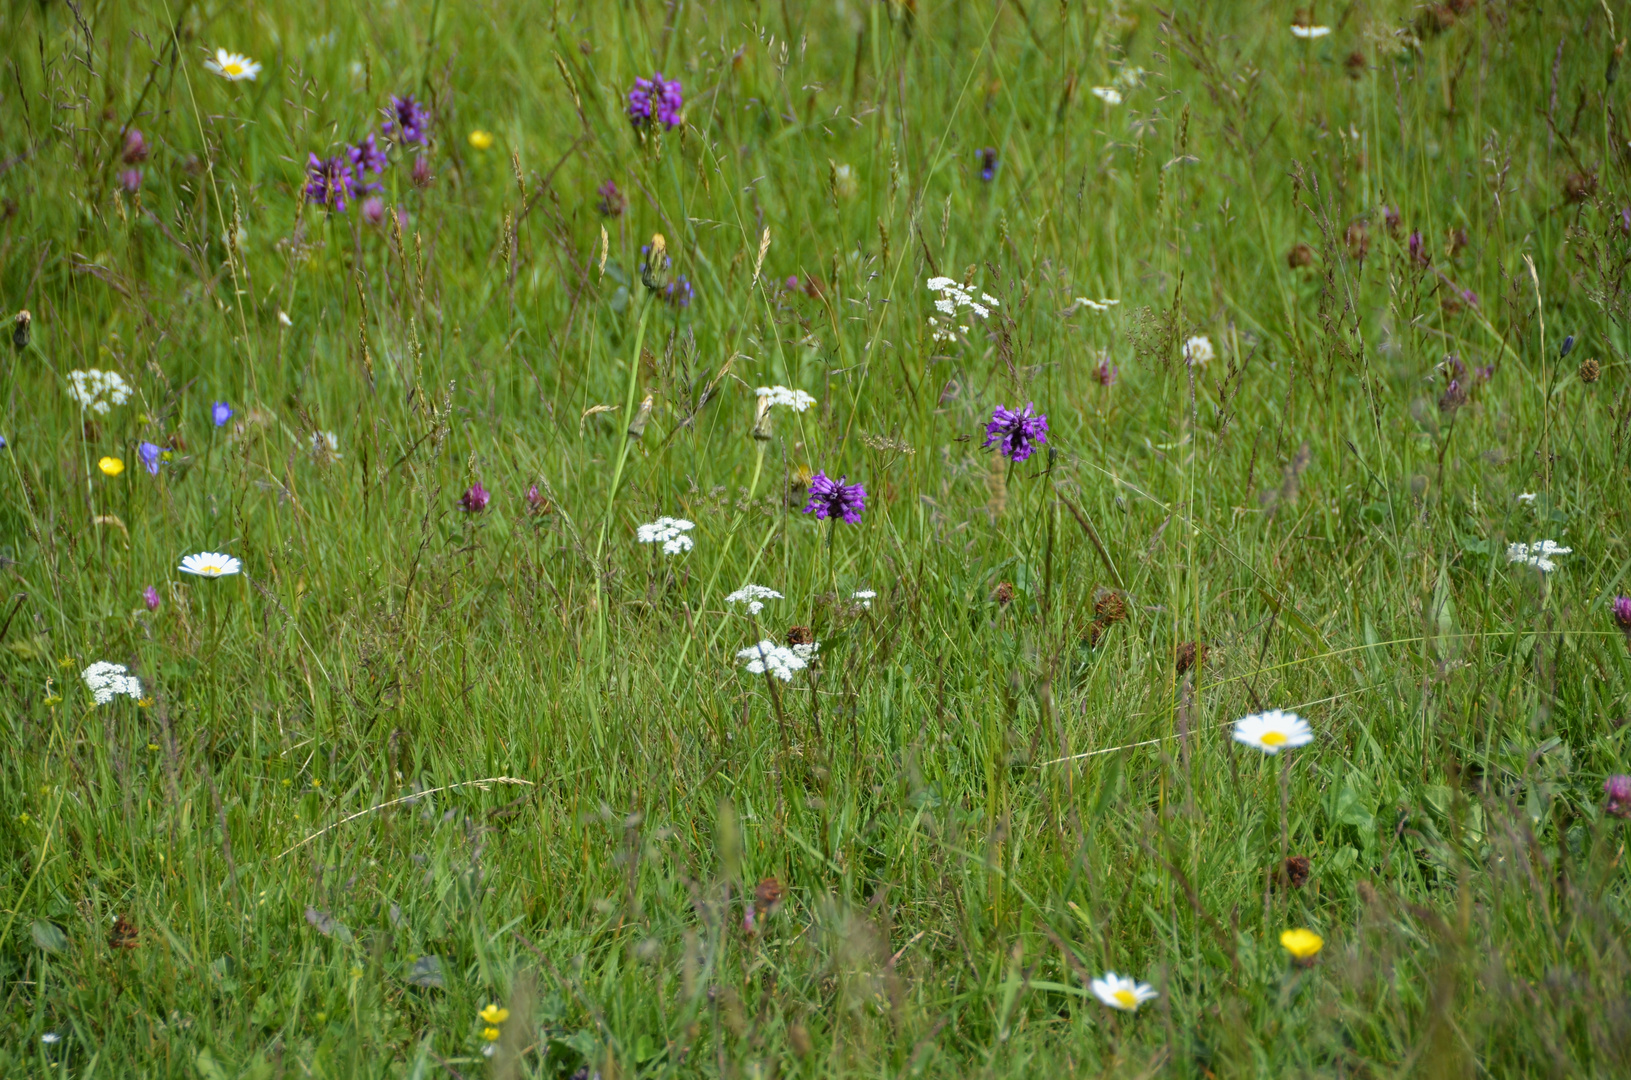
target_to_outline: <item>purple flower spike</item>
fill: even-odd
[[[150,474],[156,476],[160,470],[163,459],[163,449],[154,443],[143,441],[138,444],[137,451],[139,459]]]
[[[310,153],[308,161],[308,182],[305,189],[307,199],[344,213],[348,199],[354,198],[357,182],[351,161],[347,155],[339,155],[326,159],[319,158],[315,153]]]
[[[1606,813],[1616,817],[1631,817],[1631,776],[1624,774],[1613,774],[1605,781],[1604,788],[1607,798]]]
[[[1107,353],[1100,360],[1093,374],[1094,380],[1102,386],[1108,387],[1114,384],[1119,377],[1119,366],[1112,365]]]
[[[1623,630],[1631,635],[1631,596],[1618,596],[1612,603],[1611,608],[1616,624]]]
[[[490,494],[478,480],[467,489],[460,498],[460,508],[469,513],[479,513],[487,507],[490,499]]]
[[[225,401],[216,401],[211,408],[211,419],[214,426],[219,427],[224,426],[235,413],[229,403]]]
[[[1016,463],[1025,462],[1038,445],[1045,443],[1048,426],[1046,415],[1034,413],[1032,402],[1027,404],[1022,411],[1012,411],[999,404],[986,428],[987,436],[982,448],[989,448],[996,442],[1001,454]]]
[[[809,502],[804,509],[804,513],[814,513],[817,519],[840,518],[850,524],[859,523],[861,513],[865,507],[866,493],[862,484],[846,485],[847,475],[834,482],[824,471],[819,471],[811,478],[809,486]]]
[[[348,155],[353,166],[355,176],[359,183],[366,173],[383,174],[389,165],[387,154],[378,147],[375,135],[371,133],[362,142],[349,148]],[[364,190],[377,190],[378,184],[364,185]]]
[[[1408,247],[1410,258],[1419,265],[1425,267],[1431,263],[1431,254],[1426,250],[1420,231],[1416,230],[1411,232],[1408,238]]]
[[[382,223],[385,218],[385,206],[383,200],[374,195],[363,202],[361,211],[364,218],[369,224],[377,226]]]
[[[389,116],[382,127],[387,136],[395,134],[398,144],[426,144],[426,132],[430,118],[429,112],[411,94],[400,97],[392,95]]]
[[[143,601],[148,611],[153,612],[157,610],[160,605],[160,596],[157,590],[154,586],[150,585],[143,590]]]
[[[681,83],[677,80],[665,80],[661,72],[654,72],[652,79],[636,78],[633,89],[629,92],[627,111],[631,124],[637,128],[648,126],[655,121],[670,130],[680,125],[683,102]]]
[[[147,158],[149,150],[148,145],[141,131],[135,128],[130,128],[126,131],[122,153],[124,164],[131,165],[139,164]]]
[[[141,187],[143,177],[140,169],[132,168],[123,171],[120,175],[121,186],[127,194],[134,195],[138,193]]]

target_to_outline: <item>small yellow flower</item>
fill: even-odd
[[[318,778],[313,778],[311,782],[313,788],[320,788],[322,785],[322,781]]]
[[[61,704],[62,700],[62,696],[53,694],[44,699],[44,704],[49,707]]]
[[[495,1027],[488,1027],[483,1029],[482,1034],[483,1039],[489,1042],[493,1042],[499,1039],[501,1033],[499,1029]]]
[[[495,1004],[488,1004],[479,1014],[480,1018],[489,1026],[495,1026],[507,1020],[509,1016],[509,1010],[502,1008]],[[497,1038],[496,1033],[490,1038]]]
[[[282,787],[290,787],[292,783],[291,779],[285,777],[281,782]]]
[[[67,670],[78,666],[78,662],[76,658],[71,656],[66,656],[58,660],[59,669]]]
[[[494,135],[490,132],[480,128],[472,130],[469,134],[468,139],[470,146],[478,150],[487,150],[494,144]]]
[[[1314,957],[1322,948],[1324,943],[1320,936],[1308,929],[1299,928],[1285,931],[1280,937],[1280,943],[1293,958],[1299,961],[1307,961]]]
[[[117,477],[124,471],[125,466],[122,460],[116,457],[104,456],[99,460],[98,465],[100,471],[109,477]]]
[[[151,708],[154,703],[154,699],[150,697],[139,698],[137,703],[139,708]]]
[[[18,820],[21,823],[25,825],[31,821],[31,816],[25,812],[19,815]]]
[[[157,752],[160,748],[159,744],[151,742],[147,744],[147,749],[152,752]]]

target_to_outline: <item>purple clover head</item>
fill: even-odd
[[[339,212],[346,211],[347,200],[354,198],[357,185],[354,169],[348,155],[339,155],[326,159],[319,158],[314,152],[308,158],[308,182],[304,190],[307,199]]]
[[[375,134],[371,133],[359,143],[349,148],[347,152],[352,165],[356,179],[360,182],[366,173],[383,174],[389,165],[387,154],[378,147]],[[364,186],[364,190],[376,190],[378,185],[370,184]]]
[[[471,485],[461,496],[459,501],[461,509],[469,513],[479,513],[487,507],[490,499],[490,494],[478,480]]]
[[[121,172],[120,177],[121,186],[127,194],[134,195],[138,193],[142,185],[143,175],[140,169],[130,168]]]
[[[526,493],[525,497],[531,514],[537,515],[547,512],[549,507],[549,499],[540,492],[537,484],[532,484]]]
[[[1431,254],[1426,250],[1420,230],[1413,230],[1408,236],[1408,249],[1411,260],[1417,264],[1425,267],[1431,263]]]
[[[153,585],[148,585],[144,590],[142,595],[144,604],[149,612],[153,612],[157,610],[160,605],[160,595],[157,590]]]
[[[621,216],[627,207],[627,198],[620,190],[614,180],[608,179],[596,189],[600,199],[598,206],[599,213],[603,216],[615,218]]]
[[[1462,289],[1459,294],[1462,301],[1469,306],[1475,308],[1479,306],[1479,298],[1475,291],[1468,289]]]
[[[1610,606],[1616,623],[1625,632],[1631,635],[1631,596],[1617,596]]]
[[[1114,384],[1119,378],[1119,367],[1112,364],[1107,354],[1099,360],[1092,377],[1102,386],[1108,387]]]
[[[993,180],[998,168],[999,162],[997,150],[991,146],[978,151],[978,157],[981,167],[979,175],[982,181],[989,182]]]
[[[636,77],[633,89],[629,92],[627,112],[632,125],[637,128],[650,126],[654,122],[662,124],[667,130],[677,127],[682,123],[681,111],[684,105],[681,84],[678,80],[665,80],[661,72],[654,72],[650,79]]]
[[[138,443],[137,452],[140,461],[151,475],[157,475],[163,462],[163,451],[161,447],[153,443],[144,441]]]
[[[997,406],[986,428],[987,436],[982,448],[997,444],[1000,453],[1013,462],[1020,463],[1028,459],[1038,445],[1045,443],[1048,424],[1046,415],[1034,413],[1032,403],[1028,403],[1022,411],[1012,411],[1001,405]]]
[[[817,520],[840,519],[851,524],[859,523],[861,513],[865,508],[866,493],[862,484],[846,485],[847,476],[834,480],[828,477],[824,471],[818,471],[811,479],[809,485],[809,501],[803,512],[815,514]]]
[[[217,401],[211,405],[211,419],[213,426],[218,428],[224,426],[234,414],[234,410],[227,401]]]
[[[368,224],[378,226],[385,220],[385,206],[383,200],[376,196],[371,196],[363,202],[361,209],[362,216]]]
[[[1604,792],[1607,797],[1606,812],[1615,817],[1631,817],[1631,775],[1621,774],[1613,774],[1604,781]]]
[[[435,179],[429,160],[422,155],[416,158],[411,173],[411,180],[415,187],[423,190],[429,188]]]
[[[134,165],[139,164],[147,158],[149,151],[148,145],[141,131],[133,127],[126,131],[122,153],[123,162],[128,165]]]
[[[424,145],[427,140],[427,130],[430,118],[428,110],[415,100],[412,94],[399,97],[392,94],[389,114],[382,129],[387,136],[395,135],[395,140],[399,145],[416,144]]]

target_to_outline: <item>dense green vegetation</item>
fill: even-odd
[[[1631,11],[1620,2],[1285,5],[1001,0],[247,3],[39,0],[0,12],[0,298],[8,323],[0,499],[0,1074],[85,1077],[524,1076],[1623,1076],[1631,1072],[1626,823],[1606,782],[1631,764],[1631,651],[1612,602],[1629,592],[1631,125],[1621,62]],[[1278,708],[1305,718],[1313,740],[1272,756],[1234,738],[1236,720]],[[1017,462],[983,443],[997,407],[1046,414],[1046,442]],[[866,488],[855,522],[805,512],[828,477]],[[1107,1008],[1091,985],[1114,970],[1156,992],[1134,1012]],[[234,556],[240,572],[212,578],[180,569],[200,552]],[[1547,540],[1568,549],[1538,569],[1509,549]],[[1297,963],[1279,939],[1301,927],[1325,945]],[[661,71],[679,100],[628,96]]]

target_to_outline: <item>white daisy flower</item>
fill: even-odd
[[[1310,40],[1323,37],[1331,33],[1331,28],[1327,26],[1292,24],[1290,28],[1294,37],[1305,40]]]
[[[139,700],[143,694],[140,680],[129,673],[127,666],[99,660],[82,671],[82,677],[98,705],[108,704],[121,694]]]
[[[726,596],[725,601],[730,605],[745,604],[749,615],[756,615],[764,609],[764,600],[785,598],[781,593],[771,588],[755,584],[748,584]]]
[[[1260,714],[1248,715],[1235,723],[1234,739],[1270,755],[1278,754],[1281,750],[1300,747],[1312,741],[1314,736],[1309,724],[1295,714],[1278,710],[1273,710]]]
[[[1208,336],[1202,335],[1195,335],[1187,339],[1182,345],[1182,356],[1186,364],[1204,366],[1216,357],[1215,350]]]
[[[642,543],[660,543],[665,554],[672,556],[690,551],[694,546],[694,540],[685,534],[694,527],[694,523],[688,520],[663,516],[658,518],[652,523],[640,525],[637,529],[637,540]]]
[[[1532,544],[1514,543],[1510,545],[1507,552],[1509,563],[1524,563],[1545,573],[1555,570],[1556,566],[1551,557],[1572,553],[1572,548],[1559,546],[1552,540],[1542,540]]]
[[[783,405],[801,413],[817,402],[815,398],[805,391],[778,385],[771,387],[759,387],[756,391],[757,396],[765,401],[768,407]]]
[[[857,600],[862,608],[870,609],[872,600],[878,595],[874,590],[868,589],[861,589],[852,593],[852,599]]]
[[[254,80],[261,69],[261,65],[245,56],[221,48],[217,50],[215,59],[205,61],[205,67],[229,81]]]
[[[1122,92],[1112,86],[1096,86],[1091,88],[1091,92],[1097,97],[1109,105],[1120,105],[1123,100]]]
[[[1108,1007],[1133,1013],[1144,1003],[1155,999],[1159,995],[1150,985],[1141,983],[1130,977],[1121,976],[1110,970],[1101,978],[1091,980],[1090,987],[1097,998]]]
[[[236,558],[226,554],[209,552],[186,555],[181,561],[179,569],[183,572],[209,578],[216,578],[238,574],[241,569],[241,562]]]
[[[780,645],[766,638],[757,644],[739,651],[736,658],[744,662],[745,670],[752,674],[763,674],[767,672],[785,682],[791,680],[795,672],[808,666],[807,657],[798,650],[808,649],[813,656],[815,645],[788,647]]]

